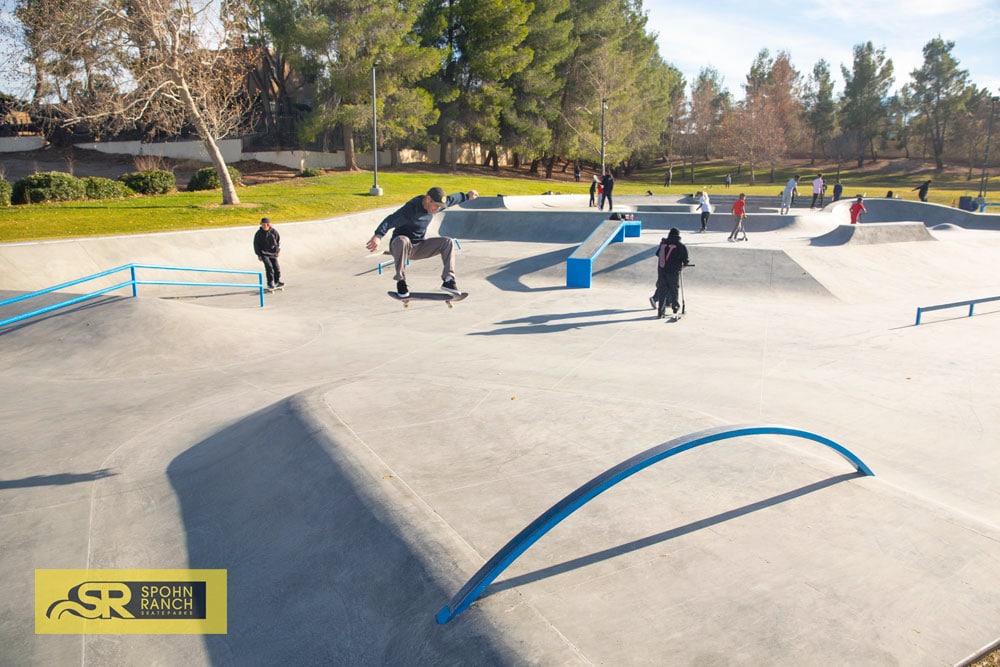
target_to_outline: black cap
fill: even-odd
[[[270,224],[270,221],[268,217],[265,217],[261,219],[260,223],[261,225],[266,224]]]
[[[678,229],[676,228],[671,228],[668,234],[668,239],[680,238],[680,233]]]
[[[446,196],[444,190],[439,187],[432,187],[426,194],[435,202],[444,205],[446,200]]]

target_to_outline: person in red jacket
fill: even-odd
[[[744,226],[746,215],[745,208],[746,204],[745,193],[741,193],[738,199],[734,204],[732,208],[732,212],[736,219],[735,225],[728,239],[731,242],[737,241],[738,233],[743,232],[742,240],[746,242],[747,238]]]
[[[850,206],[850,224],[858,224],[861,213],[867,213],[866,208],[864,207],[862,195],[858,195],[856,201]]]

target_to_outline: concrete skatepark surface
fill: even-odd
[[[393,287],[391,270],[379,277],[363,243],[389,209],[327,221],[281,224],[285,292],[269,295],[262,309],[251,291],[141,287],[139,297],[114,296],[0,329],[0,415],[6,436],[0,446],[0,568],[6,593],[0,623],[0,663],[7,665],[485,664],[788,665],[958,665],[1000,638],[1000,452],[997,447],[1000,305],[929,313],[913,327],[916,306],[1000,295],[998,219],[933,205],[870,201],[862,230],[843,229],[845,202],[788,216],[752,213],[746,243],[726,243],[733,222],[720,202],[706,234],[695,234],[699,217],[674,198],[615,198],[644,221],[642,237],[609,246],[596,261],[592,289],[565,288],[565,259],[602,219],[581,197],[479,198],[438,218],[441,232],[460,238],[458,285],[472,296],[461,304],[413,303],[407,310],[381,293]],[[226,636],[43,636],[33,629],[33,569],[180,568],[227,568],[229,627]],[[250,248],[253,228],[0,246],[0,299],[133,262],[258,270]],[[778,437],[745,438],[705,446],[660,463],[617,485],[575,512],[517,559],[472,607],[444,626],[433,618],[475,571],[525,525],[587,480],[648,447],[706,428],[743,423],[788,425],[827,436],[859,456],[876,474],[862,478],[835,452],[811,442]],[[686,318],[674,324],[656,319],[647,302],[655,280],[654,246],[672,225],[681,229],[695,266],[684,273]],[[437,289],[441,264],[434,258],[412,263],[407,276],[411,289]]]

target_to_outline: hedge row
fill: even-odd
[[[124,198],[138,194],[143,195],[165,194],[176,189],[176,179],[172,172],[157,170],[147,170],[124,174],[116,180],[99,177],[78,178],[65,172],[43,172],[32,174],[15,182],[12,187],[6,180],[0,180],[0,206],[93,199]],[[188,191],[205,190],[219,188],[221,184],[213,167],[207,167],[198,171],[188,185]],[[227,167],[234,184],[241,185],[241,173],[235,167]]]

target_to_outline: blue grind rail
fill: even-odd
[[[260,307],[264,307],[264,290],[263,273],[258,271],[195,268],[140,264],[128,264],[122,266],[26,294],[0,301],[1,307],[62,290],[80,284],[125,271],[130,272],[128,280],[57,303],[9,318],[0,320],[1,327],[86,301],[111,292],[130,287],[134,298],[138,295],[137,285],[158,285],[216,287],[249,287],[258,291]],[[257,283],[172,281],[160,280],[138,280],[137,269],[244,275],[257,276]]]
[[[641,220],[606,220],[601,223],[576,249],[567,260],[566,269],[566,287],[580,287],[587,288],[591,287],[593,268],[593,262],[608,245],[613,242],[623,242],[626,237],[641,237]]]
[[[974,308],[976,304],[985,303],[995,301],[1000,301],[1000,296],[990,297],[956,302],[923,307],[918,307],[916,313],[915,326],[921,325],[922,314],[926,312],[958,307],[968,306],[968,316],[971,317],[974,313]]]
[[[782,425],[737,425],[707,429],[663,443],[638,454],[609,469],[578,488],[550,508],[527,526],[486,562],[436,615],[437,624],[445,624],[470,606],[495,579],[515,560],[534,543],[560,522],[586,503],[621,481],[658,462],[685,451],[717,441],[753,435],[787,435],[815,441],[833,449],[854,466],[859,473],[868,476],[875,475],[857,456],[836,442],[814,433]]]

